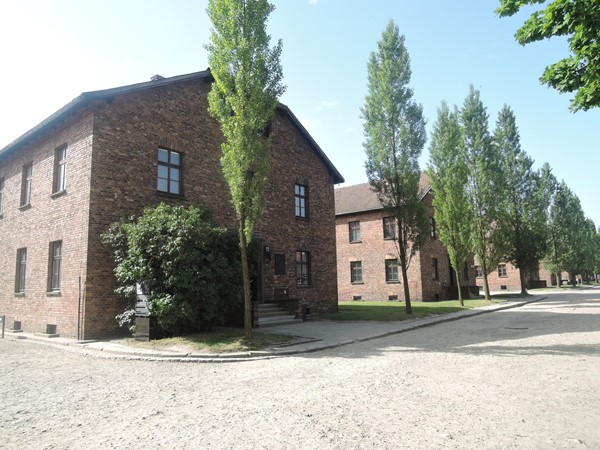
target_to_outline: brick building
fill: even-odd
[[[113,293],[116,285],[110,248],[101,243],[100,236],[111,223],[163,202],[175,205],[199,204],[209,208],[219,223],[230,228],[236,227],[229,191],[220,168],[220,144],[223,139],[218,124],[207,113],[207,97],[212,81],[209,70],[170,78],[155,76],[152,81],[118,88],[84,93],[0,151],[0,315],[6,315],[9,327],[13,320],[20,321],[25,331],[44,332],[48,323],[56,325],[58,334],[86,339],[109,334],[118,328],[114,316],[123,311],[124,302]],[[271,166],[265,192],[264,214],[256,232],[264,247],[256,283],[259,302],[269,301],[279,292],[286,292],[290,298],[301,299],[313,312],[337,310],[337,299],[334,212],[334,184],[343,182],[343,178],[290,110],[279,104],[272,121]]]
[[[403,300],[402,276],[398,263],[398,250],[394,239],[396,227],[395,219],[384,210],[368,183],[335,189],[336,211],[336,233],[338,288],[340,301],[351,300]],[[433,216],[431,187],[424,173],[420,181],[422,195],[421,200],[425,204],[430,224],[429,237],[422,249],[413,257],[408,270],[409,287],[412,300],[430,301],[445,299],[453,299],[458,297],[454,272],[451,268],[446,248],[438,238]],[[461,272],[461,284],[467,292],[475,286],[475,274],[472,262]]]
[[[516,291],[520,292],[521,288],[520,283],[520,277],[519,270],[509,262],[501,262],[494,271],[488,274],[488,283],[490,291]],[[542,266],[539,269],[526,274],[527,289],[543,288],[557,285],[556,275],[551,273]],[[480,268],[477,264],[475,267],[477,285],[483,290],[483,279]],[[562,272],[562,281],[569,280],[569,276],[567,272]]]

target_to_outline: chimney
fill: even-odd
[[[158,74],[157,74],[151,77],[151,81],[156,81],[163,80],[166,78]]]

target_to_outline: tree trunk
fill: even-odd
[[[488,275],[487,265],[484,258],[481,258],[482,262],[483,282],[484,288],[484,292],[485,300],[486,300],[490,301],[491,299],[488,281],[487,277]]]
[[[462,293],[460,281],[459,271],[455,270],[455,275],[457,284],[458,294],[458,298],[461,306],[464,306],[464,302],[462,297]]]
[[[525,274],[522,268],[519,268],[519,272],[521,288],[521,294],[523,295],[527,295],[527,290]]]
[[[559,289],[562,285],[561,272],[560,270],[556,272],[557,287],[559,287]]]
[[[240,220],[240,228],[239,232],[242,268],[243,286],[244,308],[244,330],[245,338],[248,340],[252,339],[252,299],[250,283],[250,279],[248,259],[248,247],[246,237],[244,232],[245,220]]]
[[[400,264],[402,275],[404,295],[405,299],[406,313],[408,315],[412,315],[412,307],[410,297],[409,287],[408,280],[406,264],[406,255],[405,248],[404,244],[399,242],[399,250]]]

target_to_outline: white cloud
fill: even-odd
[[[317,111],[330,110],[339,105],[339,103],[337,100],[331,101],[322,100],[315,108]]]

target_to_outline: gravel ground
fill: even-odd
[[[198,364],[100,359],[25,341],[0,340],[0,449],[64,449],[215,448],[255,449],[530,448],[600,448],[600,290],[594,289],[566,295],[553,295],[547,300],[523,307],[443,324],[390,337],[321,352],[272,360],[219,364]]]

